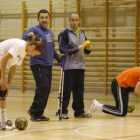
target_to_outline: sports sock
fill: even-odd
[[[6,109],[1,109],[1,116],[2,122],[7,122],[8,119],[7,118]]]
[[[99,103],[98,106],[98,107],[101,111],[103,108],[103,104]]]
[[[98,106],[98,107],[101,111],[103,107],[103,104],[99,103]]]

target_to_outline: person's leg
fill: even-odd
[[[1,110],[2,112],[2,107],[3,97],[2,99],[3,95],[2,97],[0,92],[0,130],[6,130],[6,128],[2,121],[2,117]]]
[[[125,116],[127,113],[128,102],[129,96],[129,90],[127,88],[123,88],[119,86],[115,78],[112,82],[111,88],[115,101],[116,106],[115,104],[115,106],[109,105],[104,105],[100,103],[96,100],[94,100],[89,109],[89,112],[91,112],[98,109],[102,110],[103,112],[109,114],[117,116]]]
[[[75,76],[76,78],[74,85],[73,92],[73,100],[72,107],[75,112],[74,111],[74,116],[78,116],[84,113],[85,112],[84,109],[84,103],[83,99],[84,91],[84,70],[75,70],[76,74]]]
[[[52,67],[48,66],[44,67],[43,65],[41,68],[41,72],[43,77],[41,78],[41,82],[44,83],[43,88],[42,86],[36,89],[38,90],[37,93],[41,93],[39,92],[41,92],[42,96],[41,94],[42,99],[43,100],[40,100],[41,105],[40,109],[41,107],[40,114],[41,115],[45,114],[44,113],[45,108],[46,108],[50,92],[51,88],[52,74]],[[39,94],[38,98],[40,95],[40,94]]]
[[[6,107],[6,96],[5,98],[7,91],[8,90],[4,91],[0,90],[0,104],[1,112],[0,110],[1,118],[2,122],[5,123],[7,122]]]
[[[7,91],[6,89],[6,91],[2,91],[3,95],[2,106],[1,114],[2,118],[2,121],[3,123],[7,123],[8,118],[7,120],[6,107],[6,97],[8,96]]]
[[[120,87],[117,82],[115,79],[112,83],[111,88],[115,101],[116,105],[117,106],[103,105],[102,111],[108,114],[111,114],[117,116],[126,116],[127,112],[128,104],[129,96],[129,92],[127,88]]]
[[[7,120],[6,107],[6,100],[3,100],[2,103],[2,111],[1,109],[2,122],[6,123],[8,119]]]
[[[0,89],[0,129],[3,130],[12,130],[14,127],[13,123],[9,120],[7,119],[6,108],[6,98],[7,94],[6,96],[7,90],[5,91],[1,91]]]
[[[62,114],[68,114],[68,107],[70,99],[72,88],[73,90],[73,87],[75,79],[75,75],[73,70],[65,70],[64,75],[64,81],[63,96],[62,110]]]
[[[1,128],[2,121],[2,117],[1,113],[2,109],[2,101],[4,97],[3,98],[3,94],[0,89],[0,126]],[[1,68],[0,70],[0,79],[1,77]]]
[[[2,100],[0,98],[0,123],[2,123],[2,117],[1,113],[2,107]]]
[[[92,115],[85,112],[84,109],[84,76],[85,70],[75,70],[76,75],[75,76],[76,79],[75,80],[73,91],[73,99],[72,108],[73,108],[75,112],[74,111],[74,116],[77,118],[88,118],[92,117]]]
[[[44,110],[47,104],[48,99],[50,91],[51,80],[52,74],[52,67],[46,67],[38,65],[33,65],[35,66],[31,66],[31,69],[33,73],[34,78],[36,83],[36,87],[34,99],[32,104],[29,110],[29,113],[34,116],[38,118],[37,121],[49,120],[49,118],[45,119],[44,115],[43,117]],[[40,117],[41,115],[41,119]]]

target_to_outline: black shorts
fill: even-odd
[[[0,100],[5,100],[5,95],[6,97],[7,90],[4,91],[0,90]]]

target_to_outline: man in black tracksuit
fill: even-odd
[[[85,47],[81,45],[81,44],[87,40],[85,35],[83,31],[81,31],[79,27],[78,27],[80,19],[78,13],[71,13],[69,21],[70,22],[70,26],[69,26],[64,30],[60,33],[59,37],[59,41],[60,45],[59,44],[60,50],[61,52],[68,55],[67,59],[66,60],[64,70],[65,68],[64,75],[64,89],[63,94],[62,113],[62,118],[64,119],[68,119],[68,109],[67,109],[69,104],[71,92],[73,92],[73,100],[72,107],[74,111],[74,116],[80,118],[88,118],[92,115],[85,113],[84,108],[84,103],[83,99],[84,91],[84,80],[85,66],[85,62],[84,58],[85,54],[89,54],[90,53],[92,48],[91,45]]]

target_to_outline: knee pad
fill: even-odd
[[[0,100],[5,100],[5,95],[6,97],[7,90],[4,91],[0,90]]]

